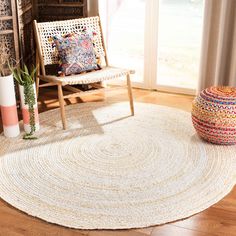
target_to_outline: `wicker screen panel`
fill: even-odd
[[[73,19],[73,16],[77,15],[79,16],[83,14],[83,9],[81,8],[70,8],[66,9],[62,6],[58,6],[56,9],[57,15],[52,15],[51,13],[56,10],[55,9],[53,6],[42,6],[38,8],[39,12],[43,12],[43,16],[42,14],[40,18],[39,16],[39,20],[42,21],[40,22],[45,21],[64,20],[67,19]],[[74,18],[76,18],[75,16]]]
[[[0,35],[0,45],[1,43],[0,52],[1,52],[0,55],[3,55],[5,52],[8,56],[8,59],[13,58],[15,58],[14,40],[13,36],[10,34],[6,34],[4,35]]]
[[[1,34],[0,37],[0,46],[1,44],[0,51],[0,62],[3,66],[4,69],[7,69],[8,67],[8,62],[9,60],[12,64],[12,59],[16,60],[16,54],[14,44],[14,38],[13,34]]]
[[[8,0],[1,0],[0,9],[0,16],[10,16],[12,15],[11,4]]]
[[[18,0],[18,6],[22,9],[23,9],[27,6],[32,4],[32,0]]]
[[[94,43],[95,45],[96,54],[101,57],[104,57],[105,54],[102,42],[102,38],[99,21],[99,17],[87,17],[89,18],[84,18],[72,20],[50,22],[38,23],[38,28],[42,46],[42,55],[44,59],[44,65],[57,64],[58,64],[58,58],[57,54],[49,41],[49,38],[55,35],[62,35],[70,33],[81,33],[84,28],[85,28],[90,31],[90,30],[96,32],[97,35],[96,35]]]
[[[0,32],[1,58],[7,54],[7,59],[11,58],[17,61],[28,64],[34,64],[35,52],[34,36],[32,24],[33,20],[36,19],[39,21],[50,21],[57,20],[74,19],[87,16],[87,0],[1,0],[0,7]],[[5,64],[2,60],[1,60],[1,64]]]
[[[33,4],[33,0],[1,0],[0,9],[0,41],[3,52],[3,47],[8,56],[8,59],[13,59],[18,62],[30,64],[33,64],[34,56],[34,44],[33,29],[32,24],[34,17],[33,8],[34,10]]]
[[[79,3],[83,4],[84,1],[82,0],[63,0],[64,3]]]
[[[37,9],[38,17],[37,17],[39,22],[55,21],[62,20],[74,19],[84,17],[88,16],[87,15],[87,0],[38,0],[37,3]]]
[[[13,30],[13,27],[12,20],[0,20],[0,33],[2,31],[9,30]]]
[[[29,65],[34,63],[34,61],[35,55],[34,57],[35,51],[34,39],[33,30],[33,23],[34,15],[33,8],[34,10],[33,1],[31,0],[19,0],[18,5],[18,9],[19,9],[18,13],[18,17],[19,33],[21,45],[20,44],[21,53],[21,57],[25,63],[29,64]]]
[[[18,41],[17,24],[16,13],[15,0],[1,0],[0,9],[0,46],[1,44],[0,51],[0,63],[2,68],[5,72],[3,73],[9,73],[8,68],[8,61],[12,62],[12,58],[14,60],[19,60],[19,52]]]

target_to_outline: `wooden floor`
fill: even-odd
[[[126,236],[148,236],[146,235],[158,236],[236,236],[236,186],[231,193],[217,204],[202,212],[187,219],[160,226],[152,227],[141,229],[110,231],[87,231],[70,229],[48,223],[25,214],[10,206],[5,202],[0,200],[0,236],[42,236],[46,235],[53,236]],[[192,97],[188,96],[169,94],[152,91],[136,90],[134,92],[135,101],[159,104],[178,108],[189,111],[191,110]],[[40,107],[40,111],[43,111],[54,108],[58,105],[54,100],[55,96],[55,92],[53,91],[42,90],[39,100]],[[128,98],[125,90],[107,93],[107,99],[118,101],[125,100]],[[102,101],[104,98],[103,94],[98,95],[89,95],[88,97],[84,97],[83,101]],[[67,102],[68,104],[76,102],[76,99]],[[80,98],[78,102],[82,102]]]

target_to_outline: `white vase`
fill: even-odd
[[[11,75],[7,76],[0,76],[0,99],[1,113],[4,132],[5,137],[17,137],[20,133],[18,118],[17,112],[16,101],[14,83],[13,77],[14,76]]]
[[[29,109],[28,105],[25,104],[24,87],[20,85],[19,86],[20,97],[21,103],[21,107],[23,119],[24,129],[26,133],[30,133],[31,131],[30,122],[30,118]],[[38,131],[40,127],[39,124],[38,107],[37,105],[36,92],[35,84],[33,84],[34,91],[35,97],[34,113],[35,117],[35,131]]]

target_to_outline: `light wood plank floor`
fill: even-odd
[[[126,236],[145,236],[149,235],[154,236],[236,236],[236,186],[231,193],[218,203],[206,210],[187,219],[160,226],[141,229],[110,231],[89,231],[69,229],[59,226],[51,224],[27,215],[10,206],[5,202],[0,200],[0,236],[42,236],[46,235],[53,236]],[[134,92],[135,101],[151,103],[164,105],[179,108],[187,111],[191,111],[191,103],[193,98],[190,96],[178,95],[149,91],[135,89]],[[51,91],[42,90],[39,100],[40,108],[40,112],[54,108],[58,105],[54,100],[56,92]],[[107,93],[107,99],[115,101],[127,100],[127,94],[125,90]],[[103,94],[97,95],[89,95],[82,100],[88,102],[93,101],[102,101],[104,98]],[[67,102],[68,104],[76,102],[76,98]],[[83,101],[77,98],[77,101],[81,102]]]

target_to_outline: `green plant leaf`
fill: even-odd
[[[25,73],[25,74],[29,75],[29,71],[25,63],[23,68]]]
[[[13,76],[16,81],[21,85],[23,85],[23,80],[22,80],[20,71],[16,69],[14,69],[13,71],[12,69]]]
[[[14,78],[19,84],[23,86],[24,90],[25,105],[28,105],[29,114],[30,122],[29,120],[31,131],[30,129],[30,133],[26,133],[23,138],[24,139],[37,139],[33,135],[36,130],[35,119],[34,105],[36,104],[36,99],[34,89],[34,77],[36,73],[37,69],[35,66],[30,73],[26,65],[24,65],[23,68],[13,69],[13,67],[9,66],[9,69],[10,67],[14,77]]]
[[[36,137],[31,134],[25,134],[23,137],[23,139],[28,140],[34,140],[38,138]]]
[[[31,78],[34,78],[37,71],[37,67],[36,67],[32,70],[31,74]]]

